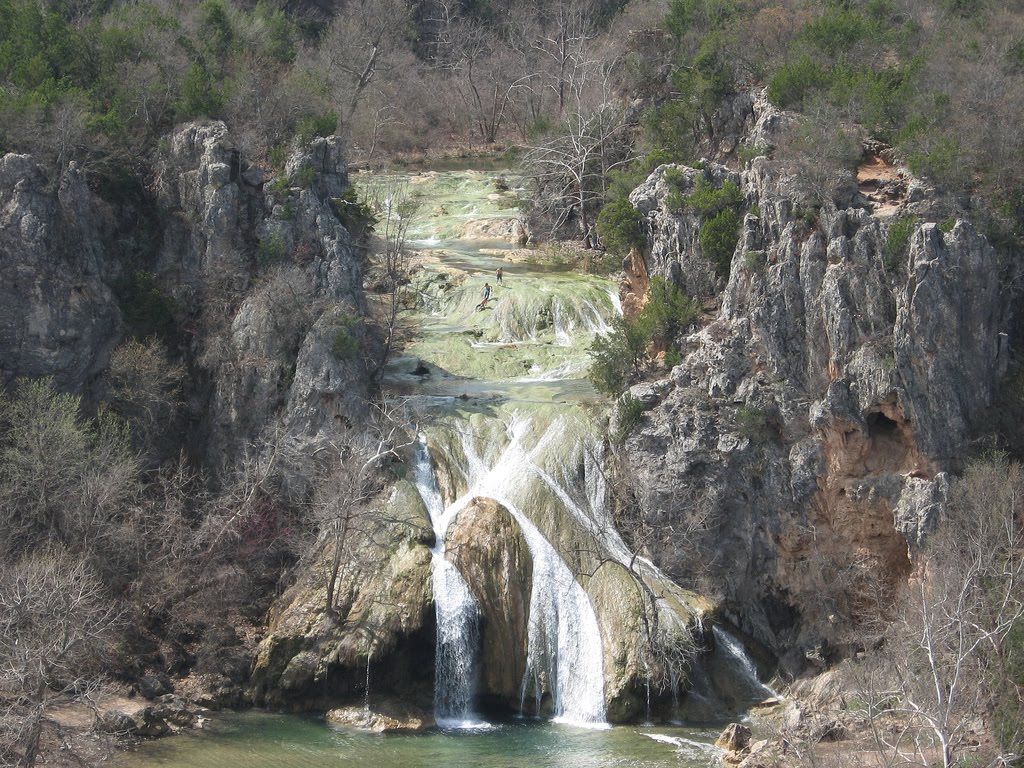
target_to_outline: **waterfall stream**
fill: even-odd
[[[416,445],[415,484],[429,513],[435,534],[435,542],[432,548],[432,576],[437,626],[437,651],[435,665],[435,718],[440,724],[453,727],[473,727],[481,723],[473,712],[476,676],[476,655],[479,642],[479,611],[468,586],[456,567],[445,558],[445,539],[450,516],[446,517],[444,505],[431,464],[425,438],[421,435]]]
[[[495,503],[512,519],[529,555],[528,605],[523,613],[525,646],[515,668],[525,670],[518,688],[521,712],[550,714],[554,720],[601,728],[606,722],[609,697],[630,696],[629,686],[640,686],[639,714],[650,718],[655,692],[676,702],[678,682],[686,679],[686,661],[679,652],[709,604],[672,583],[649,561],[632,552],[618,533],[610,511],[608,482],[604,472],[604,435],[594,419],[590,404],[606,407],[586,380],[590,344],[623,312],[614,282],[575,272],[542,271],[501,257],[503,245],[458,239],[479,200],[487,200],[485,217],[508,215],[479,177],[462,184],[434,177],[411,185],[436,211],[431,221],[413,224],[416,246],[430,251],[448,273],[428,267],[412,275],[411,291],[422,297],[420,334],[405,349],[405,370],[429,369],[427,376],[386,379],[392,394],[429,411],[415,449],[414,481],[429,514],[435,535],[431,568],[436,617],[435,718],[444,726],[480,726],[474,700],[482,683],[481,652],[488,641],[475,595],[485,600],[479,583],[470,584],[445,552],[445,542],[463,510],[482,499]],[[482,289],[499,265],[504,271],[504,282],[493,284],[490,304],[479,310]],[[447,499],[441,493],[431,454],[445,468]]]

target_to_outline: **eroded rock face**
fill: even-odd
[[[158,164],[157,199],[166,225],[157,278],[183,306],[191,308],[191,321],[200,331],[196,338],[199,362],[211,377],[207,454],[212,466],[227,466],[270,427],[284,426],[292,437],[312,439],[338,426],[347,426],[364,415],[366,371],[361,354],[342,359],[332,351],[340,330],[361,340],[363,332],[357,320],[363,308],[361,259],[332,202],[347,188],[348,180],[340,140],[318,138],[289,156],[284,176],[308,181],[307,186],[269,188],[263,175],[246,165],[222,122],[187,124],[170,137]]]
[[[918,226],[903,264],[886,263],[882,255],[891,218],[874,216],[870,208],[822,208],[815,222],[800,214],[793,186],[766,157],[760,157],[739,176],[713,163],[702,170],[682,168],[674,176],[688,181],[700,173],[717,186],[729,178],[740,180],[747,211],[718,314],[684,342],[685,361],[651,391],[661,393],[625,445],[637,495],[649,523],[677,528],[698,526],[696,556],[667,532],[654,546],[658,560],[683,580],[706,569],[726,588],[726,609],[745,631],[781,654],[792,651],[784,667],[794,674],[838,641],[838,629],[869,615],[872,596],[907,577],[913,550],[936,519],[948,489],[948,473],[963,455],[970,425],[989,404],[1008,358],[999,341],[1010,317],[993,250],[966,220],[944,233],[934,223]],[[674,214],[666,208],[665,167],[658,169],[630,198],[647,219],[653,244],[646,262],[649,274],[674,278],[693,293],[710,284],[699,248],[699,224],[693,213]],[[753,124],[767,131],[785,118],[755,103]],[[926,204],[915,198],[906,212],[927,212]]]
[[[259,645],[251,683],[252,699],[259,705],[297,709],[329,708],[364,696],[368,678],[372,693],[416,696],[417,690],[425,703],[431,702],[433,678],[433,612],[430,573],[432,527],[415,486],[400,480],[381,508],[371,510],[353,522],[337,584],[335,610],[326,610],[327,577],[337,541],[322,537],[306,558],[295,582],[275,604],[265,638]]]
[[[483,697],[494,697],[510,707],[518,706],[527,661],[529,609],[532,586],[532,564],[527,543],[518,524],[507,510],[491,499],[475,498],[458,516],[449,530],[446,545],[446,555],[463,575],[482,611],[481,651],[479,662],[482,673],[479,694]]]
[[[108,220],[102,203],[92,195],[79,168],[71,163],[60,179],[50,179],[30,156],[10,154],[0,157],[0,383],[8,385],[17,377],[52,376],[58,388],[80,392],[85,384],[104,369],[120,333],[120,315],[115,298],[106,281],[116,274],[117,265],[109,263],[104,240]]]

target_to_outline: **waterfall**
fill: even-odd
[[[416,445],[415,484],[429,513],[435,534],[435,542],[432,548],[432,583],[436,614],[435,719],[444,727],[472,727],[480,725],[472,710],[476,678],[476,656],[479,643],[479,612],[475,601],[463,577],[445,557],[445,535],[451,516],[446,516],[442,497],[436,481],[425,439],[421,436]]]
[[[568,347],[572,346],[572,339],[571,332],[574,326],[571,320],[567,323],[563,317],[562,306],[561,302],[556,299],[552,304],[552,318],[554,329],[555,343],[557,346]]]
[[[588,596],[560,555],[514,500],[537,471],[522,443],[531,428],[531,421],[516,414],[509,429],[510,442],[495,460],[488,462],[477,453],[470,430],[464,430],[462,444],[470,473],[468,494],[451,506],[456,507],[474,496],[487,496],[505,507],[519,525],[530,552],[533,565],[532,589],[529,609],[527,667],[522,686],[522,698],[533,695],[538,701],[544,689],[551,691],[555,720],[591,726],[603,725],[605,720],[603,646],[597,618]]]
[[[714,625],[712,630],[717,646],[731,661],[753,693],[761,695],[765,698],[779,698],[778,694],[772,689],[760,681],[753,663],[742,644],[737,638],[718,625]]]

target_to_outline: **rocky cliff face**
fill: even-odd
[[[89,190],[83,173],[73,163],[59,179],[50,179],[30,156],[9,154],[0,159],[0,376],[6,386],[19,376],[53,376],[59,387],[80,392],[84,383],[104,369],[120,331],[120,312],[107,282],[118,273],[111,257],[114,243],[112,218],[104,205]]]
[[[149,307],[124,307],[111,287],[142,270],[168,298],[179,332],[177,351],[192,367],[187,395],[198,427],[197,448],[217,468],[229,467],[267,429],[282,426],[293,437],[311,437],[337,424],[345,425],[361,416],[366,376],[360,358],[340,359],[330,350],[340,329],[362,339],[358,318],[363,309],[361,259],[332,202],[349,185],[339,140],[318,138],[289,157],[285,175],[305,180],[305,186],[268,186],[263,171],[244,162],[222,122],[185,124],[162,142],[148,189],[110,203],[89,189],[85,175],[73,163],[59,179],[50,179],[28,156],[8,155],[0,159],[0,254],[0,374],[6,384],[19,376],[52,376],[62,389],[86,391],[107,365],[111,351],[126,333],[125,313]]]
[[[651,408],[624,446],[646,520],[662,527],[656,557],[681,579],[709,575],[724,587],[727,610],[746,633],[775,649],[792,674],[844,639],[840,630],[877,611],[876,597],[911,571],[913,548],[941,510],[950,472],[964,455],[970,426],[988,405],[1007,363],[1004,334],[1009,314],[993,250],[967,220],[948,228],[931,222],[930,200],[918,184],[899,205],[882,208],[859,194],[808,213],[790,177],[769,157],[758,157],[740,173],[710,162],[702,169],[676,168],[672,182],[691,189],[699,175],[718,187],[728,178],[740,183],[747,211],[717,312],[685,342],[684,359],[663,382],[635,387]],[[651,246],[645,257],[645,271],[667,277],[693,293],[705,294],[714,277],[700,251],[698,216],[668,211],[666,167],[661,167],[630,196],[646,219]],[[763,100],[751,100],[746,142],[764,147],[787,120]],[[900,215],[919,217],[906,254],[897,260],[885,257],[888,230]],[[687,555],[672,531],[693,530],[700,545]]]

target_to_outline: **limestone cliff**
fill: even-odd
[[[727,280],[718,280],[718,308],[684,344],[684,359],[664,381],[633,388],[650,409],[624,444],[635,492],[647,520],[661,532],[652,548],[657,560],[682,580],[708,576],[724,590],[726,613],[749,635],[773,648],[793,674],[843,640],[841,630],[871,616],[874,596],[910,573],[913,547],[938,515],[948,484],[947,474],[964,457],[971,425],[988,405],[1008,361],[1004,339],[1010,312],[994,250],[966,219],[939,226],[924,187],[901,172],[911,191],[901,201],[881,204],[864,194],[847,194],[815,211],[800,199],[794,180],[770,157],[757,157],[740,172],[714,163],[692,169],[660,167],[630,197],[646,221],[649,243],[642,267],[700,296],[715,292],[716,275],[700,251],[700,218],[691,210],[670,210],[666,201],[673,186],[688,194],[700,176],[715,187],[730,179],[741,186],[745,216]],[[745,143],[764,149],[787,119],[763,99],[748,99]],[[918,219],[906,253],[886,256],[889,229],[901,216]],[[696,531],[697,550],[682,546],[674,531]]]
[[[117,194],[99,195],[90,188],[85,174],[74,163],[53,179],[28,156],[9,154],[0,159],[0,375],[6,385],[19,376],[52,376],[60,388],[86,393],[107,365],[111,351],[127,332],[154,331],[129,327],[132,315],[151,312],[151,295],[131,297],[116,288],[141,273],[164,298],[176,330],[168,333],[173,353],[191,366],[186,396],[194,425],[193,447],[216,468],[228,467],[264,432],[282,425],[292,436],[312,438],[325,428],[360,417],[366,376],[360,357],[342,361],[330,349],[341,327],[361,339],[364,331],[357,321],[363,309],[361,257],[333,204],[349,184],[339,139],[318,138],[291,154],[283,175],[306,182],[269,186],[265,172],[245,162],[223,122],[185,124],[161,142],[146,188],[127,181]]]

